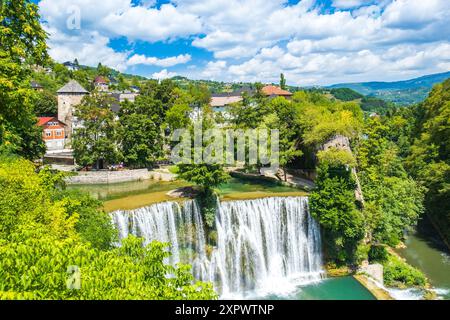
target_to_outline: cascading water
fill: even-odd
[[[212,281],[222,297],[241,297],[253,294],[260,296],[272,293],[289,292],[301,284],[320,280],[323,274],[322,264],[320,230],[318,225],[308,212],[308,199],[303,197],[290,198],[267,198],[255,200],[224,202],[218,204],[216,219],[216,232],[210,232],[207,237],[200,211],[195,201],[187,201],[181,206],[175,202],[162,203],[132,211],[117,211],[112,214],[113,219],[118,228],[121,239],[131,234],[145,238],[147,243],[155,240],[171,243],[173,256],[166,262],[171,263],[181,262],[191,264],[195,278],[205,281]]]

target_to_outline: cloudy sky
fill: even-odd
[[[290,85],[323,85],[336,83],[380,80],[385,81],[398,80],[450,70],[450,4],[449,0],[275,0],[42,0],[34,0],[39,4],[43,23],[50,36],[49,42],[51,57],[61,62],[77,58],[81,64],[95,66],[100,62],[121,71],[160,79],[180,75],[196,79],[209,79],[229,81],[249,81],[278,82],[280,72],[284,72]]]

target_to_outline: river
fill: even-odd
[[[435,289],[438,296],[442,299],[450,300],[450,254],[448,249],[439,237],[428,219],[424,218],[419,223],[415,231],[409,235],[405,243],[407,248],[397,250],[398,253],[407,260],[407,262],[424,272],[431,284]]]
[[[438,296],[443,299],[450,299],[450,256],[447,249],[442,243],[428,221],[425,219],[420,222],[416,231],[408,236],[406,243],[407,248],[396,251],[410,263],[424,272],[435,289]],[[113,212],[120,210],[134,210],[162,202],[173,201],[166,193],[171,190],[189,185],[183,182],[166,182],[143,181],[110,185],[71,186],[68,188],[79,188],[104,201],[106,211]],[[287,284],[277,293],[247,292],[249,298],[260,299],[293,299],[310,300],[325,299],[340,300],[375,299],[370,293],[352,277],[322,279],[309,282]],[[264,181],[251,181],[232,179],[228,183],[220,187],[221,201],[239,201],[272,197],[301,197],[307,195],[304,191],[287,187]],[[416,291],[397,291],[397,298],[406,299],[414,299],[420,296]],[[272,272],[266,266],[265,272]],[[244,225],[243,230],[252,226]],[[263,248],[265,244],[258,244]],[[249,270],[251,274],[255,270]]]

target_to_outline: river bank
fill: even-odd
[[[358,274],[353,276],[355,279],[369,291],[370,291],[373,296],[378,300],[395,300],[389,293],[389,292],[382,288],[378,285],[371,279],[365,275],[361,274]]]
[[[143,180],[113,184],[99,184],[69,185],[68,189],[79,189],[88,193],[95,198],[103,201],[105,211],[110,212],[117,210],[131,210],[161,202],[170,201],[176,201],[178,200],[170,196],[170,191],[190,186],[190,184],[179,180],[169,182],[154,180]],[[291,187],[276,183],[272,181],[257,179],[244,179],[232,178],[227,183],[222,185],[218,188],[219,196],[222,201],[227,201],[264,198],[271,197],[292,197],[305,196],[308,194],[301,189]],[[180,200],[186,199],[182,197]]]
[[[179,181],[165,182],[146,180],[127,183],[101,185],[69,186],[69,188],[80,188],[90,193],[99,199],[104,201],[106,211],[111,212],[118,210],[132,210],[146,207],[153,204],[168,202],[183,202],[189,199],[174,199],[168,195],[169,191],[179,188],[189,186],[187,183]],[[221,186],[219,191],[221,202],[235,201],[246,201],[254,199],[296,197],[301,197],[307,195],[305,191],[273,183],[269,181],[260,181],[236,179],[231,179],[228,183]],[[365,289],[374,297],[381,300],[392,300],[393,298],[389,291],[379,287],[363,275],[356,275],[353,280],[360,286],[364,287],[363,291],[358,291],[361,297],[363,296],[368,297],[363,293]],[[295,299],[295,297],[303,296],[304,291],[312,290],[312,292],[322,292],[323,288],[330,286],[330,290],[334,290],[334,284],[338,282],[332,282],[327,281],[323,286],[312,284],[307,286],[307,290],[304,286],[300,286],[296,293],[287,295],[280,294],[273,298],[280,299]],[[416,292],[392,289],[397,298],[406,299]],[[337,278],[348,278],[348,273],[343,273]],[[338,297],[335,299],[346,298],[352,295],[346,295]],[[314,294],[305,296],[313,298]],[[345,281],[350,286],[355,286]],[[323,296],[328,296],[325,292]]]
[[[411,265],[419,269],[425,274],[433,288],[431,290],[441,299],[450,299],[450,252],[436,231],[430,220],[424,218],[419,223],[415,231],[407,236],[404,248],[394,250],[407,261]]]

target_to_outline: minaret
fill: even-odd
[[[58,103],[58,120],[66,124],[67,126],[67,138],[70,142],[71,137],[73,133],[73,128],[74,118],[73,120],[74,107],[81,104],[82,100],[85,95],[90,93],[82,87],[77,81],[71,79],[67,84],[57,91]]]

